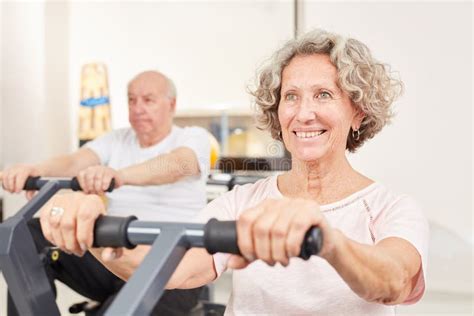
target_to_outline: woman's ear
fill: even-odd
[[[351,126],[353,130],[359,130],[360,127],[363,120],[366,116],[366,115],[362,110],[358,109],[357,108],[354,116],[353,119]]]

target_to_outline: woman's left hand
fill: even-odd
[[[314,201],[303,199],[293,199],[285,198],[279,200],[267,199],[256,206],[243,212],[237,221],[237,229],[238,243],[242,256],[233,255],[228,262],[229,268],[238,269],[244,268],[254,260],[260,259],[273,266],[277,262],[287,267],[290,257],[298,257],[306,232],[313,226],[320,227],[323,237],[323,246],[321,251],[318,255],[324,258],[330,255],[334,248],[335,236],[335,230],[331,228],[321,212],[318,204]]]

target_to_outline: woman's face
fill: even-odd
[[[288,66],[284,68],[282,74],[281,97],[278,110],[279,119],[282,130],[282,137],[286,147],[294,159],[305,161],[313,161],[328,158],[332,159],[338,155],[344,155],[349,131],[351,126],[358,127],[363,117],[357,114],[347,94],[340,89],[337,84],[337,69],[331,62],[328,55],[322,54],[314,54],[305,56],[297,56],[292,59]]]

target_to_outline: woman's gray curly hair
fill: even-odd
[[[347,93],[354,106],[365,114],[364,118],[359,129],[359,136],[354,138],[352,128],[349,133],[346,148],[351,152],[355,152],[366,140],[371,138],[383,128],[385,124],[389,123],[393,115],[391,107],[392,103],[401,93],[403,89],[403,85],[401,81],[391,76],[390,67],[374,59],[366,45],[357,40],[350,38],[346,39],[336,34],[317,29],[288,42],[272,56],[268,62],[259,72],[256,79],[256,88],[249,91],[255,98],[255,103],[258,112],[257,120],[261,128],[269,130],[274,139],[281,140],[281,129],[278,117],[278,107],[280,99],[282,71],[294,57],[300,55],[327,54],[338,71],[338,86]]]

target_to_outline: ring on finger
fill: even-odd
[[[55,206],[51,208],[50,212],[50,216],[53,217],[58,217],[62,216],[63,212],[64,214],[64,209],[61,207],[60,207]]]

